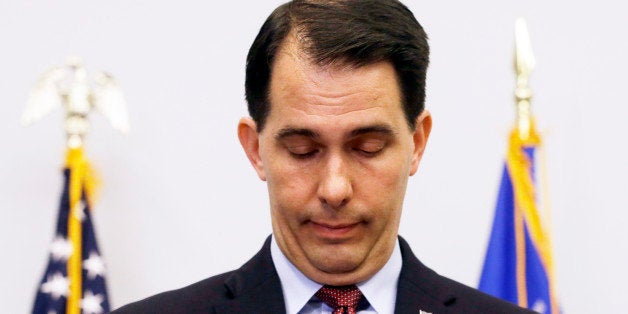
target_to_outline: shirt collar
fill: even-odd
[[[273,235],[271,245],[271,255],[273,262],[281,283],[287,314],[297,314],[309,300],[322,286],[322,285],[309,279],[304,275],[290,262],[279,248]]]
[[[280,280],[283,292],[284,300],[286,307],[286,313],[291,314],[297,314],[306,304],[311,298],[323,285],[308,278],[293,265],[282,252],[273,235],[271,245],[271,256]],[[370,306],[378,313],[393,313],[395,306],[398,280],[402,265],[402,258],[399,246],[398,239],[391,256],[383,268],[368,280],[357,284],[358,288],[369,302]]]

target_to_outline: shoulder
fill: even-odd
[[[442,276],[434,272],[433,277],[434,282],[437,282],[436,286],[447,291],[443,304],[449,308],[452,313],[476,313],[480,314],[497,313],[535,313],[529,310],[521,308],[514,304],[497,298],[448,278]]]
[[[440,275],[420,262],[412,252],[407,242],[399,237],[403,260],[403,264],[398,286],[398,307],[408,310],[418,308],[428,312],[437,313],[453,313],[480,314],[503,313],[535,313],[508,302],[494,297],[475,289]]]
[[[121,314],[126,313],[191,313],[198,312],[211,313],[212,309],[215,305],[232,298],[230,291],[225,285],[225,280],[231,276],[235,271],[229,272],[214,276],[182,288],[175,290],[164,292],[124,306],[112,312]]]
[[[236,270],[217,275],[180,289],[162,293],[117,309],[114,313],[251,313],[280,313],[284,306],[281,285],[273,264],[270,251],[270,237],[268,237],[260,251],[246,263]]]

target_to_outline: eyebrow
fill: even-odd
[[[275,135],[275,139],[279,141],[288,137],[295,136],[302,136],[312,138],[318,138],[319,134],[309,129],[299,128],[287,127],[282,129]]]
[[[279,141],[288,137],[295,136],[302,136],[312,138],[318,138],[321,136],[316,132],[310,129],[300,128],[287,127],[282,129],[275,135],[275,139]],[[378,133],[389,136],[396,133],[393,128],[388,125],[384,124],[377,124],[375,125],[367,126],[356,129],[350,132],[349,137],[354,137],[365,134],[370,133]]]
[[[356,129],[352,131],[351,130],[350,137],[360,136],[359,135],[370,133],[379,133],[383,135],[387,135],[388,136],[393,135],[396,133],[393,129],[393,128],[387,125],[383,124],[378,124],[376,125],[368,126]]]

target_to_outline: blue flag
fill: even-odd
[[[538,211],[535,173],[535,155],[541,139],[533,131],[527,139],[521,139],[516,129],[510,137],[508,152],[498,195],[493,226],[480,281],[479,289],[489,294],[541,313],[559,313],[559,307],[556,296],[550,240],[548,231]]]
[[[88,167],[80,149],[73,149],[68,152],[68,164],[64,172],[64,185],[55,234],[50,250],[49,262],[43,277],[38,287],[33,313],[51,314],[74,313],[97,314],[110,312],[105,281],[105,267],[99,251],[92,223],[89,205],[89,193],[86,189],[90,183]]]

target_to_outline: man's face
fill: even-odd
[[[271,108],[262,133],[255,132],[255,123],[246,117],[239,124],[240,139],[260,178],[267,181],[274,235],[282,251],[295,266],[311,279],[320,283],[336,285],[352,284],[368,279],[382,267],[390,257],[395,244],[408,177],[416,172],[431,126],[430,115],[426,112],[418,119],[416,131],[410,130],[401,105],[402,98],[394,68],[390,63],[384,62],[358,67],[335,65],[320,67],[309,62],[307,57],[288,41],[280,50],[274,64],[270,89]]]

